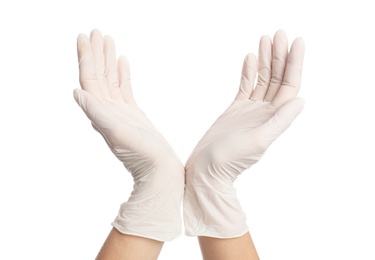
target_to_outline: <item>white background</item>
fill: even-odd
[[[130,175],[112,154],[73,99],[72,90],[79,87],[75,39],[80,32],[88,34],[95,27],[114,38],[118,54],[125,54],[130,61],[134,94],[139,105],[169,141],[184,162],[202,134],[231,102],[237,91],[243,59],[248,52],[257,53],[259,38],[264,34],[272,35],[279,29],[285,29],[290,41],[302,35],[306,43],[306,49],[301,96],[306,99],[305,109],[290,128],[270,148],[260,162],[242,175],[236,183],[238,193],[247,216],[251,234],[262,260],[344,260],[348,259],[375,260],[375,229],[374,104],[375,47],[374,28],[375,20],[371,1],[168,1],[25,1],[2,1],[0,5],[0,154],[0,259],[94,259],[109,231],[120,204],[127,199],[132,187]],[[164,246],[160,259],[201,259],[196,239],[183,236]]]

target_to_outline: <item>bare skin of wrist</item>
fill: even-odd
[[[247,233],[240,237],[225,239],[209,237],[200,237],[198,238],[202,254],[204,260],[259,260],[259,257],[255,248],[253,242],[249,233]]]
[[[159,255],[163,245],[163,242],[141,237],[124,234],[121,233],[114,228],[113,228],[109,234],[105,242],[96,259],[97,260],[135,260],[133,259],[142,260],[156,260]]]

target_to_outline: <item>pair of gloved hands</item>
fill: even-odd
[[[183,199],[183,211],[186,234],[193,236],[206,236],[222,238],[238,237],[248,232],[245,217],[235,193],[233,183],[239,174],[257,162],[273,141],[286,130],[303,108],[303,100],[296,97],[300,87],[304,48],[303,40],[299,38],[295,40],[289,52],[287,38],[283,31],[278,31],[275,35],[273,41],[267,36],[262,37],[259,46],[259,63],[254,55],[250,54],[244,60],[239,92],[231,105],[216,121],[198,143],[184,166],[168,143],[146,116],[137,106],[132,94],[129,66],[125,57],[116,58],[114,41],[108,36],[103,37],[98,30],[93,30],[89,38],[81,33],[78,38],[78,51],[81,89],[74,90],[74,98],[91,121],[93,126],[104,138],[111,150],[133,176],[134,188],[128,201],[122,204],[117,217],[112,225],[122,233],[140,236],[162,241],[171,240],[179,236],[181,229],[180,205]],[[256,76],[257,83],[254,89]]]

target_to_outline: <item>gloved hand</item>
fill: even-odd
[[[170,146],[145,115],[137,106],[133,98],[130,82],[130,73],[128,63],[125,57],[120,57],[116,64],[115,45],[110,37],[103,37],[98,30],[93,30],[89,39],[82,33],[78,38],[78,51],[80,71],[80,82],[83,90],[75,89],[74,98],[90,120],[93,126],[104,138],[111,150],[133,176],[134,182],[133,190],[128,201],[121,205],[118,215],[112,224],[121,233],[140,236],[162,241],[172,240],[181,233],[181,224],[180,207],[182,200],[184,188],[184,167]]]
[[[304,48],[303,40],[299,38],[294,41],[289,54],[288,49],[287,37],[283,31],[279,31],[275,34],[273,44],[268,36],[262,37],[259,48],[259,68],[254,55],[249,54],[244,61],[241,80],[240,89],[234,101],[205,134],[194,149],[185,166],[186,174],[186,186],[184,198],[184,219],[187,236],[204,236],[222,238],[239,237],[248,231],[245,215],[242,210],[236,195],[233,183],[240,174],[258,161],[274,140],[286,130],[303,108],[304,101],[296,96],[300,87]],[[255,89],[252,88],[258,71],[258,81]]]

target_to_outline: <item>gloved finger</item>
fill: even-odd
[[[79,79],[82,89],[90,93],[94,96],[99,99],[103,98],[103,94],[98,83],[96,75],[95,63],[90,41],[87,36],[83,34],[80,34],[77,39],[77,50],[79,66]]]
[[[90,36],[90,40],[92,48],[94,58],[96,75],[100,87],[105,98],[109,98],[110,97],[107,85],[107,83],[105,75],[105,59],[103,49],[103,39],[102,35],[100,31],[96,29],[95,29],[91,32]]]
[[[262,101],[264,100],[270,83],[271,77],[272,52],[272,41],[269,36],[263,36],[260,41],[259,45],[258,58],[258,77],[257,84],[252,94],[250,99],[256,101]]]
[[[259,131],[266,133],[265,136],[267,144],[265,145],[269,145],[289,127],[294,120],[299,114],[302,110],[304,106],[304,100],[301,98],[297,98],[292,100],[291,100],[286,103],[280,107],[272,117],[259,128]]]
[[[105,36],[104,39],[104,44],[103,49],[104,47],[105,65],[105,72],[107,83],[109,93],[112,98],[117,101],[124,103],[124,100],[121,93],[119,85],[119,82],[117,70],[116,52],[115,45],[113,39],[109,36]]]
[[[300,89],[301,83],[302,70],[304,54],[305,47],[304,46],[304,42],[302,38],[297,38],[293,43],[289,54],[282,84],[276,96],[273,101],[275,106],[279,106],[287,101],[296,97]]]
[[[131,85],[130,80],[130,69],[128,61],[126,57],[125,56],[121,56],[118,60],[117,65],[118,74],[120,85],[120,89],[123,97],[126,103],[132,104],[136,104],[134,99]]]
[[[280,30],[275,33],[272,48],[272,66],[271,64],[272,69],[271,80],[265,97],[265,101],[272,101],[276,95],[282,83],[286,64],[288,55],[288,42],[287,37],[284,31]]]
[[[246,56],[244,60],[243,65],[240,84],[239,91],[235,99],[236,100],[242,100],[249,99],[253,91],[255,78],[256,78],[258,64],[257,66],[257,60],[254,54],[251,53]]]

